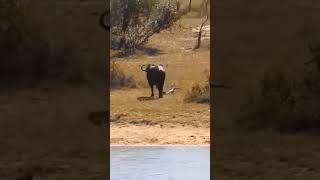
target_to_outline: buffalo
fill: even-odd
[[[166,75],[164,67],[162,64],[157,65],[151,64],[146,64],[141,66],[141,70],[146,72],[148,83],[151,89],[151,97],[155,96],[154,95],[153,86],[155,85],[157,88],[159,92],[159,98],[162,98],[163,96],[163,89]]]

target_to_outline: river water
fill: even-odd
[[[176,147],[165,147],[161,146],[155,147],[148,146],[140,147],[135,147],[118,146],[114,147],[111,147],[110,160],[110,170],[111,180],[210,180],[210,147],[190,147],[186,146]]]

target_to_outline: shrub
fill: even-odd
[[[14,84],[18,81],[26,80],[27,79],[31,79],[38,74],[41,74],[42,70],[41,71],[42,65],[38,57],[41,56],[39,52],[43,50],[42,42],[39,39],[35,40],[31,38],[27,39],[28,31],[25,21],[25,17],[22,10],[22,7],[20,6],[18,1],[0,1],[0,12],[2,20],[0,23],[0,33],[1,37],[0,42],[1,49],[0,54],[1,58],[0,63],[0,79],[3,86]],[[34,45],[32,44],[38,45],[40,50],[38,51],[32,51],[30,45]]]
[[[291,82],[286,78],[285,74],[277,70],[273,70],[266,72],[264,78],[260,82],[260,91],[254,96],[252,91],[248,90],[248,99],[246,104],[242,108],[241,114],[239,115],[238,122],[241,125],[256,129],[263,128],[268,128],[273,127],[279,124],[280,118],[280,114],[286,112],[285,109],[289,107],[291,102],[292,96],[292,89]],[[283,116],[287,116],[287,114]]]
[[[206,103],[210,103],[210,86],[209,84],[210,80],[210,76],[208,75],[208,71],[205,71],[205,72],[207,75],[207,80],[205,83],[201,84],[197,83],[197,82],[192,85],[190,91],[189,89],[185,95],[184,100],[186,102]]]
[[[241,111],[238,115],[236,120],[238,126],[242,128],[254,130],[270,129],[285,132],[320,132],[320,121],[319,117],[320,103],[320,99],[319,88],[316,92],[314,88],[310,89],[305,80],[310,78],[310,74],[305,74],[306,78],[302,81],[290,80],[288,75],[278,70],[272,70],[267,72],[262,80],[261,80],[259,92],[255,94],[251,91],[248,91],[248,101],[242,106]]]
[[[5,87],[18,86],[32,86],[38,84],[43,80],[54,79],[71,82],[83,82],[86,78],[80,65],[73,46],[62,45],[59,49],[50,47],[49,40],[46,39],[42,31],[42,26],[40,22],[36,21],[28,14],[29,12],[27,6],[31,6],[27,2],[19,0],[4,0],[0,2],[0,15],[2,19],[0,23],[0,76],[1,86]]]
[[[114,61],[111,61],[110,68],[110,85],[111,89],[116,89],[125,87],[132,88],[136,87],[136,83],[133,77],[131,76],[126,75],[119,65]]]
[[[116,50],[117,49],[122,49],[126,50],[134,48],[144,44],[152,35],[159,32],[163,29],[170,27],[177,18],[176,5],[176,1],[167,1],[167,3],[160,3],[160,0],[111,0],[111,48]]]

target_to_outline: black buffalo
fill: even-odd
[[[162,98],[163,96],[163,88],[165,80],[166,75],[165,70],[163,65],[146,64],[148,65],[143,65],[141,66],[141,70],[146,72],[148,83],[151,89],[151,97],[155,96],[154,95],[153,87],[155,84],[159,92],[159,98]]]

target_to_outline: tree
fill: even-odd
[[[194,50],[199,48],[201,44],[202,30],[202,29],[204,25],[208,20],[209,19],[209,15],[208,11],[206,11],[207,15],[206,14],[206,18],[201,25],[199,30],[198,37],[197,45],[194,47]],[[206,10],[208,8],[208,4],[209,0],[204,0],[207,2],[205,2],[205,6]]]
[[[177,12],[181,11],[180,10],[180,4],[179,0],[177,0]]]
[[[27,2],[20,0],[0,0],[0,19],[1,17],[0,27],[0,79],[3,85],[12,85],[16,83],[27,83],[35,80],[39,80],[47,75],[44,60],[48,55],[48,44],[44,40],[41,33],[38,28],[37,23],[31,22],[29,18],[26,14],[28,11],[29,4]]]
[[[115,50],[126,50],[133,49],[145,43],[150,37],[156,33],[158,33],[162,30],[170,27],[177,18],[177,6],[174,1],[168,1],[165,3],[160,3],[163,1],[157,0],[112,0],[111,3],[111,48]]]

